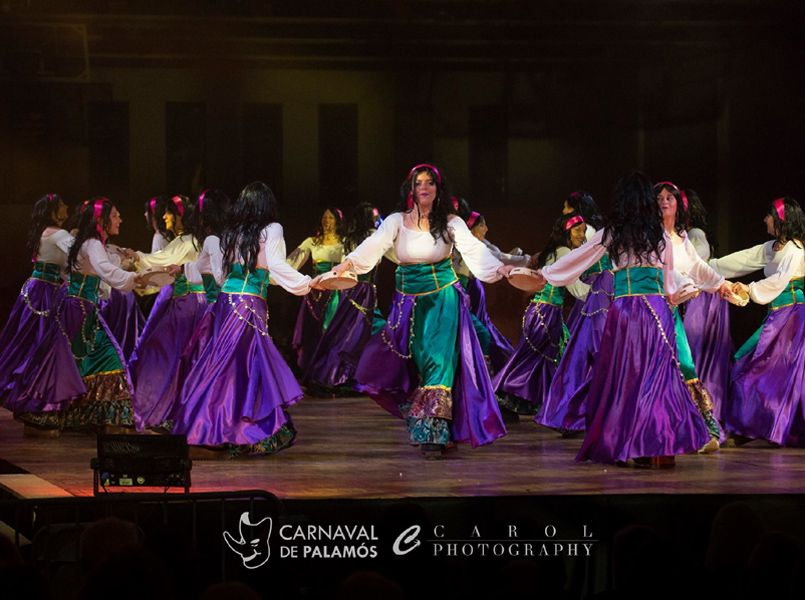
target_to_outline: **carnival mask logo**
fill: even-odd
[[[254,524],[250,522],[248,512],[243,512],[240,518],[239,525],[239,540],[226,531],[223,532],[223,537],[230,549],[242,558],[244,567],[251,569],[259,568],[267,562],[270,555],[269,540],[273,523],[270,517],[265,518]]]

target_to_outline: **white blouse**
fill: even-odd
[[[541,271],[544,278],[554,286],[569,286],[606,253],[607,249],[602,242],[605,228],[596,232],[594,236],[589,241],[578,248],[571,251],[553,264],[544,267]],[[662,268],[666,295],[673,295],[681,286],[692,282],[674,271],[674,257],[673,246],[668,235],[664,233],[665,248],[661,256],[653,256],[643,260],[642,265],[636,257],[621,257],[622,263],[615,263],[615,257],[610,257],[613,263],[613,269],[617,270],[632,266],[652,266]]]
[[[485,238],[482,243],[488,248],[493,255],[505,265],[511,265],[517,267],[527,267],[529,261],[531,257],[527,254],[514,255],[502,252],[499,247],[495,246]]]
[[[84,242],[78,254],[75,271],[87,274],[99,276],[103,281],[113,288],[123,291],[130,291],[136,286],[134,279],[137,273],[124,271],[113,263],[100,240],[93,238]]]
[[[262,231],[260,239],[260,253],[258,257],[257,267],[267,269],[273,281],[294,295],[302,296],[309,293],[311,277],[300,273],[286,262],[286,248],[282,226],[278,223],[271,223]]]
[[[216,282],[219,286],[223,285],[224,279],[222,267],[223,255],[221,250],[219,237],[214,235],[209,235],[205,239],[202,249],[197,260],[184,263],[184,271],[187,278],[190,283],[199,285],[203,283],[202,274],[212,274]]]
[[[385,219],[376,232],[366,239],[352,252],[345,258],[351,261],[357,273],[362,274],[371,270],[388,250],[393,247],[396,255],[401,264],[436,263],[451,255],[453,244],[445,242],[442,238],[435,240],[429,231],[419,231],[407,228],[403,225],[404,214],[397,212]],[[497,281],[502,277],[497,271],[503,264],[476,238],[471,234],[464,221],[459,217],[452,215],[448,219],[448,231],[455,241],[455,245],[469,269],[478,279],[488,283]]]
[[[586,300],[588,294],[591,286],[584,283],[581,279],[577,279],[568,285],[564,286],[575,298],[582,301]],[[554,254],[546,259],[546,266],[553,264],[557,261],[571,252],[571,249],[565,246],[560,246]]]
[[[185,234],[174,239],[163,249],[155,253],[150,254],[138,252],[138,262],[140,267],[166,267],[170,265],[181,265],[186,262],[199,260],[199,250],[195,247],[193,235]]]
[[[57,264],[63,267],[67,265],[67,257],[75,237],[62,228],[49,235],[40,237],[39,246],[37,250],[37,261],[42,262]]]
[[[677,272],[683,276],[691,278],[696,284],[700,288],[707,292],[714,292],[718,290],[723,283],[725,278],[706,263],[699,255],[690,240],[688,236],[684,236],[679,244],[673,244],[674,258],[674,267]]]
[[[774,250],[775,240],[757,246],[709,261],[710,266],[724,276],[729,278],[743,276],[762,269],[766,278],[749,284],[749,294],[751,299],[758,304],[768,304],[778,296],[786,287],[792,279],[805,276],[805,250],[792,241],[787,242],[778,252]]]
[[[710,245],[703,230],[699,228],[691,228],[687,233],[690,240],[699,256],[706,261],[710,258]]]
[[[335,264],[341,263],[344,259],[344,249],[342,241],[334,245],[315,244],[315,238],[310,237],[303,241],[287,258],[288,264],[298,271],[305,264],[310,257],[317,262],[331,262]]]

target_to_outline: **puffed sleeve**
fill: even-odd
[[[704,231],[698,228],[692,228],[687,232],[687,236],[699,256],[706,261],[710,258],[710,246]]]
[[[693,264],[688,274],[699,287],[705,291],[710,292],[715,292],[724,282],[725,278],[716,271],[706,262],[701,257],[688,236],[684,240],[684,247]]]
[[[305,264],[311,255],[313,244],[313,238],[307,238],[295,249],[288,255],[286,261],[293,269],[298,270]]]
[[[211,235],[206,238],[200,255],[197,261],[188,262],[184,264],[184,271],[190,283],[198,285],[203,283],[201,262],[205,258],[209,261],[211,272],[216,282],[219,286],[223,285],[224,278],[222,271],[222,263],[223,255],[220,246],[220,240],[217,236]]]
[[[492,283],[501,279],[498,269],[504,264],[487,249],[485,245],[472,235],[465,222],[461,218],[453,216],[448,222],[448,228],[452,231],[455,245],[469,269],[477,278],[486,283]]]
[[[527,254],[515,255],[503,252],[496,246],[487,240],[485,238],[482,243],[488,248],[493,255],[505,265],[511,265],[517,267],[527,267],[529,261],[531,257]]]
[[[393,246],[403,219],[402,213],[394,213],[386,218],[377,230],[368,237],[344,259],[351,261],[356,273],[363,274],[374,268]]]
[[[264,246],[266,265],[273,280],[279,285],[292,294],[300,296],[307,294],[310,290],[310,277],[300,273],[286,262],[286,250],[282,226],[277,223],[272,223],[263,232],[265,242]]]
[[[173,264],[181,265],[186,262],[198,260],[199,255],[199,251],[195,246],[192,235],[183,235],[171,241],[163,250],[152,254],[138,253],[139,259],[136,261],[141,268],[152,267],[166,267]]]
[[[741,251],[733,253],[721,258],[714,259],[710,259],[709,265],[719,273],[728,278],[734,278],[749,274],[764,268],[767,263],[772,259],[775,254],[773,248],[774,241],[770,241],[763,244]]]
[[[578,248],[574,249],[552,264],[543,267],[541,271],[544,278],[554,286],[570,286],[591,266],[595,263],[606,253],[606,248],[602,245],[603,230],[597,232],[589,241]]]
[[[96,239],[86,241],[83,250],[85,252],[94,272],[105,282],[116,289],[123,291],[131,291],[136,285],[134,279],[137,273],[125,271],[116,266],[110,261],[107,253],[101,242]]]
[[[768,304],[778,296],[786,287],[797,272],[801,271],[803,262],[805,258],[805,252],[793,242],[788,241],[781,251],[781,259],[776,272],[762,280],[749,284],[749,295],[751,300],[759,304]]]
[[[68,231],[64,230],[60,230],[52,235],[56,247],[67,255],[68,255],[71,247],[75,238]]]
[[[576,298],[582,301],[586,299],[590,289],[590,285],[586,284],[580,279],[577,279],[572,283],[564,287]],[[559,247],[556,252],[556,260],[560,259],[572,251],[566,247]]]

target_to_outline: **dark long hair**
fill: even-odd
[[[688,229],[697,228],[703,231],[707,239],[710,249],[711,256],[715,255],[715,244],[706,220],[707,212],[697,193],[691,189],[685,189],[681,191],[687,196],[688,204]]]
[[[805,241],[805,216],[798,202],[790,196],[780,198],[783,204],[784,221],[780,219],[777,209],[778,200],[772,201],[769,206],[769,213],[772,217],[774,225],[775,236],[778,243],[783,244],[789,241],[794,241],[798,247],[803,247],[799,244]]]
[[[245,264],[250,272],[255,273],[260,249],[260,237],[263,230],[271,223],[275,222],[278,216],[277,201],[272,191],[265,183],[257,181],[248,185],[242,190],[233,206],[226,216],[225,223],[221,236],[221,246],[223,254],[223,268],[225,273],[229,273],[235,261],[240,260]]]
[[[98,229],[99,224],[101,229],[107,228],[110,223],[110,216],[114,206],[109,198],[99,197],[94,197],[85,203],[81,209],[77,225],[77,231],[75,239],[72,245],[68,256],[67,269],[70,271],[77,268],[77,261],[79,253],[84,242],[92,238],[100,240],[102,239]],[[101,208],[100,215],[100,223],[96,223],[95,218],[95,207],[96,203],[100,203]]]
[[[419,208],[419,202],[414,191],[414,183],[419,174],[427,172],[436,184],[437,194],[431,211],[428,217],[429,221],[429,230],[435,242],[440,238],[447,243],[451,243],[452,239],[448,231],[448,215],[456,213],[452,200],[453,195],[449,185],[443,173],[435,167],[430,165],[419,165],[411,170],[408,177],[401,186],[401,201],[396,211],[406,213],[416,211],[418,218],[421,214]],[[413,205],[408,207],[409,201]]]
[[[631,254],[637,259],[639,264],[650,262],[652,256],[659,258],[665,250],[662,218],[651,182],[644,174],[638,171],[630,171],[621,177],[616,184],[614,192],[614,212],[608,217],[602,242],[607,248],[611,259],[617,265]]]
[[[53,214],[58,212],[59,206],[61,199],[58,194],[48,194],[40,198],[35,204],[31,216],[31,222],[26,249],[29,257],[33,259],[38,250],[42,234],[47,227],[58,227],[57,223],[53,220]]]
[[[321,219],[324,215],[325,212],[330,211],[335,219],[335,234],[342,240],[346,233],[346,224],[344,221],[342,211],[333,205],[328,205],[322,212],[320,216],[315,236],[313,240],[313,245],[320,245],[323,243],[324,233],[321,223]]]
[[[229,199],[224,192],[216,189],[210,189],[202,192],[196,202],[185,210],[186,217],[183,221],[185,232],[192,235],[194,247],[199,251],[202,247],[207,236],[212,235],[220,236],[224,212],[229,203]]]
[[[664,190],[671,193],[676,200],[677,206],[675,218],[674,228],[677,234],[681,236],[687,229],[689,218],[689,210],[685,205],[680,189],[671,182],[661,182],[654,185],[653,189],[655,196],[659,196],[660,192]]]
[[[544,267],[547,261],[551,256],[555,256],[558,249],[563,246],[570,248],[570,232],[572,228],[567,227],[569,221],[574,218],[580,216],[574,212],[562,216],[555,222],[549,240],[540,252],[536,263],[538,269]]]
[[[590,194],[583,190],[577,190],[568,195],[566,202],[569,207],[576,213],[581,215],[586,222],[597,230],[601,229],[603,223],[603,219],[599,210],[594,200]]]
[[[368,202],[362,202],[353,209],[350,215],[350,224],[344,239],[344,248],[347,253],[351,252],[376,229],[376,224],[379,217],[379,211]]]
[[[173,240],[175,236],[167,227],[164,221],[164,216],[167,209],[168,200],[163,196],[155,196],[145,202],[145,213],[150,217],[147,221],[147,230],[152,234],[159,232],[168,242]],[[173,212],[178,213],[174,206]],[[154,228],[154,223],[156,226],[156,231]]]

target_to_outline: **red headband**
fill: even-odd
[[[184,217],[184,208],[182,199],[178,196],[173,196],[172,200],[176,207],[178,211],[180,216]]]
[[[580,223],[584,223],[585,221],[581,215],[576,215],[568,220],[565,226],[565,231],[569,230],[574,226]]]
[[[688,210],[688,201],[687,196],[684,190],[680,190],[680,193],[684,208],[687,213]]]
[[[659,182],[654,185],[655,189],[664,185],[668,186],[672,188],[679,193],[680,191],[678,187],[674,184],[672,182],[666,181],[662,181],[664,182]]]
[[[54,195],[49,193],[48,196],[49,201],[52,201]]]
[[[416,170],[424,167],[432,170],[436,174],[438,182],[441,184],[442,182],[442,178],[437,168],[431,165],[427,164],[419,164],[412,168],[408,175],[409,179],[413,175]]]
[[[103,207],[104,202],[108,200],[107,198],[97,198],[94,203],[94,212],[93,217],[96,223],[96,229],[100,236],[102,242],[105,246],[105,241],[103,233],[103,229],[101,223],[101,215]]]
[[[470,230],[473,226],[481,216],[480,213],[473,211],[467,221],[467,225]]]
[[[454,196],[453,195],[451,199],[455,211],[458,212],[459,208],[459,203],[458,199]]]
[[[155,211],[155,206],[157,198],[158,197],[152,197],[150,201],[150,211],[152,216],[154,215]]]
[[[785,215],[784,198],[779,198],[774,201],[774,206],[781,222],[785,222]]]
[[[203,213],[203,202],[205,195],[208,190],[204,190],[201,194],[199,198],[198,206],[199,208],[199,213]]]

